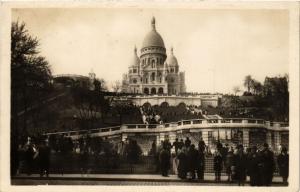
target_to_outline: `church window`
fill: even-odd
[[[133,73],[137,73],[137,69],[133,69]]]
[[[172,74],[174,71],[174,69],[172,67],[171,70]]]
[[[155,81],[155,75],[154,71],[151,75],[151,80],[154,81]]]
[[[163,94],[163,88],[161,86],[158,90],[159,95],[160,94]]]
[[[137,79],[133,79],[133,83],[136,84],[137,83]]]

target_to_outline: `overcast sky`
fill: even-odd
[[[234,86],[242,86],[244,77],[249,74],[263,83],[265,76],[283,75],[288,72],[289,46],[289,33],[288,12],[284,10],[215,10],[159,9],[117,9],[18,9],[13,11],[13,20],[25,21],[30,34],[40,39],[40,50],[42,55],[46,57],[52,68],[53,74],[76,74],[87,75],[93,69],[98,78],[103,78],[110,84],[115,81],[122,79],[122,74],[127,72],[133,53],[135,44],[139,53],[145,35],[151,30],[150,23],[152,15],[156,17],[156,28],[163,38],[169,55],[171,45],[174,47],[174,53],[178,60],[181,72],[185,70],[187,91],[206,92],[217,92],[226,93],[231,92]]]

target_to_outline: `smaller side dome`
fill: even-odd
[[[131,62],[131,66],[139,66],[140,62],[140,60],[137,54],[137,49],[135,45],[134,50],[134,54]]]
[[[178,66],[178,62],[176,57],[174,56],[173,51],[173,47],[171,47],[171,53],[167,60],[167,64],[170,66]]]

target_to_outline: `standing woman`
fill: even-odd
[[[281,152],[278,156],[277,159],[278,166],[280,175],[283,179],[283,183],[287,185],[288,184],[287,179],[288,181],[289,171],[289,156],[287,152],[287,148],[286,147],[282,147]]]
[[[185,148],[180,146],[179,148],[177,157],[179,161],[178,168],[178,177],[182,179],[186,179],[187,171],[187,156],[185,152]]]
[[[214,156],[214,165],[215,177],[215,181],[221,181],[221,175],[222,165],[223,159],[221,154],[219,150],[217,149]]]
[[[230,181],[228,182],[232,181],[232,171],[231,169],[233,164],[234,152],[232,148],[231,147],[226,156],[225,164],[226,168],[226,172],[228,177],[227,181]]]

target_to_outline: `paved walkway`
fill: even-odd
[[[39,174],[33,174],[29,176],[25,174],[19,174],[19,175],[12,178],[13,179],[18,180],[22,179],[43,180],[86,180],[107,181],[139,181],[172,182],[185,182],[188,180],[182,180],[177,177],[177,175],[171,175],[168,177],[164,177],[160,175],[152,174],[62,174],[51,174],[50,173],[49,178],[44,177],[40,177]],[[205,174],[204,178],[204,182],[211,183],[215,183],[213,174]],[[280,177],[276,176],[273,179],[273,183],[282,183],[282,179]],[[221,182],[218,183],[228,183],[227,180],[227,176],[222,176],[221,178]],[[249,182],[249,177],[247,177],[247,182]]]

